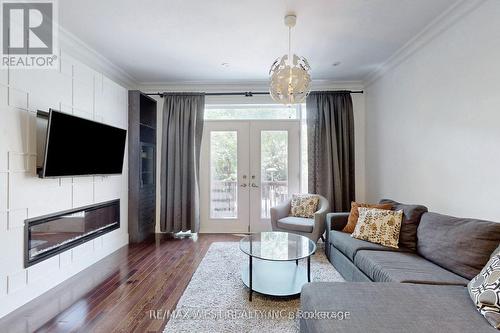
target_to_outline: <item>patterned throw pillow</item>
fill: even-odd
[[[468,283],[468,290],[470,295],[478,310],[494,328],[500,329],[500,254],[495,254],[489,261],[479,274]]]
[[[359,202],[354,202],[351,202],[351,210],[348,218],[348,222],[342,231],[347,233],[351,233],[354,232],[357,222],[359,218],[359,207],[374,208],[390,210],[394,207],[392,203],[375,204],[357,203]]]
[[[308,218],[313,218],[314,214],[317,210],[319,202],[319,196],[310,194],[292,194],[290,216]]]
[[[354,231],[351,236],[358,239],[367,241],[389,247],[398,248],[399,236],[403,214],[403,210],[395,211],[381,209],[360,207],[359,210],[359,218]]]

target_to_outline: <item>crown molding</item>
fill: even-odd
[[[81,61],[90,67],[99,72],[128,89],[131,89],[137,86],[137,81],[129,74],[124,70],[112,62],[97,51],[70,32],[59,26],[59,42],[62,49],[76,59]]]
[[[269,90],[269,81],[265,80],[259,81],[191,81],[144,83],[139,84],[136,88],[139,90],[147,92],[233,92],[251,91],[256,92],[264,92]],[[335,90],[348,89],[352,90],[365,88],[362,81],[345,81],[323,80],[313,80],[311,86],[313,90]]]
[[[443,33],[451,27],[460,19],[468,14],[485,2],[485,0],[459,0],[453,5],[432,21],[420,32],[406,43],[391,56],[381,65],[363,79],[366,88],[382,77],[389,71],[399,65],[412,55],[429,43],[435,38]]]
[[[252,81],[184,81],[162,82],[137,82],[132,76],[77,37],[62,27],[59,27],[59,39],[60,45],[65,51],[86,64],[129,89],[137,89],[150,92],[157,91],[182,91],[227,92],[252,91],[268,91],[268,80]],[[468,14],[487,0],[460,0],[436,18],[419,33],[411,39],[362,81],[312,80],[312,90],[359,89],[364,89],[382,77],[389,71],[397,66],[452,26],[461,18]]]

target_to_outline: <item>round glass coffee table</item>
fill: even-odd
[[[246,236],[240,242],[240,248],[249,258],[249,262],[248,266],[244,266],[241,274],[243,282],[249,289],[249,300],[252,301],[252,293],[255,291],[262,294],[274,296],[290,296],[300,294],[302,286],[310,281],[310,256],[316,251],[316,244],[308,238],[300,235],[283,232],[263,232]],[[307,269],[298,265],[298,261],[302,259],[307,259]]]

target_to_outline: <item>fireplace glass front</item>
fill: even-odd
[[[27,267],[99,236],[103,234],[119,228],[120,224],[120,200],[115,200],[110,202],[89,206],[31,219],[25,221],[25,266]]]

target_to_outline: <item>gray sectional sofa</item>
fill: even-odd
[[[402,209],[404,214],[398,250],[352,238],[350,234],[340,232],[347,222],[348,213],[332,213],[327,215],[325,251],[330,261],[348,282],[344,283],[311,283],[304,286],[301,295],[301,310],[306,312],[341,311],[350,312],[347,319],[323,319],[313,318],[300,320],[300,332],[497,332],[478,312],[468,294],[466,284],[484,267],[491,255],[500,249],[500,223],[472,219],[458,218],[429,212],[422,205],[407,205],[388,200],[382,201],[393,203],[395,210]]]

